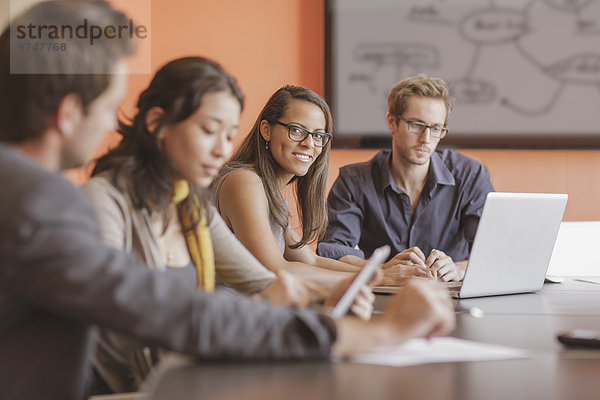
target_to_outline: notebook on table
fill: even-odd
[[[568,198],[568,194],[514,193],[493,192],[488,194],[477,229],[463,281],[446,283],[453,297],[462,298],[533,292],[542,288]],[[399,287],[375,287],[374,293],[395,293]]]

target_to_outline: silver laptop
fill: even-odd
[[[471,251],[464,279],[461,283],[448,283],[449,289],[453,297],[464,298],[532,292],[542,288],[568,198],[568,194],[514,193],[491,192],[487,197]]]

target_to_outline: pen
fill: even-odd
[[[480,308],[476,307],[465,307],[459,304],[458,303],[455,307],[455,312],[460,313],[467,313],[471,315],[472,317],[477,318],[483,318],[484,314],[484,313]]]

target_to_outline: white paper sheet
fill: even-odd
[[[431,363],[477,361],[511,359],[526,358],[530,356],[529,352],[525,350],[491,344],[465,340],[449,337],[441,337],[429,340],[425,339],[412,339],[399,346],[381,347],[371,352],[357,355],[350,358],[349,362],[394,366],[405,366]]]

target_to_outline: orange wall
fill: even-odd
[[[600,150],[502,150],[480,149],[462,149],[460,152],[481,162],[489,169],[493,185],[497,191],[564,193],[569,193],[569,199],[565,213],[564,219],[569,221],[600,220],[600,206],[597,202],[600,198]],[[338,172],[339,167],[350,163],[368,160],[378,151],[374,150],[335,150],[332,156],[329,181],[331,185]]]
[[[254,120],[272,93],[280,87],[289,83],[305,86],[323,94],[324,82],[323,72],[324,52],[323,0],[179,0],[175,1],[161,0],[151,0],[151,69],[153,73],[170,60],[186,56],[203,56],[218,62],[229,72],[237,78],[246,100],[240,123],[240,130],[235,142],[239,144],[253,124]],[[152,75],[130,75],[128,95],[121,108],[125,116],[134,113],[138,95],[149,83]],[[74,170],[67,174],[72,180],[81,182],[87,178],[87,170]],[[116,134],[109,136],[98,152],[102,153],[119,138]]]
[[[293,83],[307,86],[323,95],[324,90],[323,0],[180,0],[176,1],[152,0],[152,72],[173,58],[189,55],[203,55],[218,61],[237,78],[247,100],[241,121],[241,129],[236,141],[240,143],[270,94],[284,84]],[[478,150],[461,151],[484,163],[490,170],[495,188],[500,191],[566,192],[570,194],[565,220],[600,220],[600,208],[596,203],[600,196],[600,151],[540,150]],[[370,158],[374,150],[334,150],[332,154],[330,183],[336,177],[339,166]],[[135,99],[150,79],[149,75],[131,76],[129,94],[122,108],[128,114],[133,113]]]
[[[188,55],[201,55],[215,60],[236,77],[248,100],[242,117],[238,143],[250,127],[269,96],[277,89],[287,83],[293,83],[319,89],[323,87],[323,47],[322,0],[180,0],[174,1],[152,0],[152,62],[154,70],[173,58]]]

